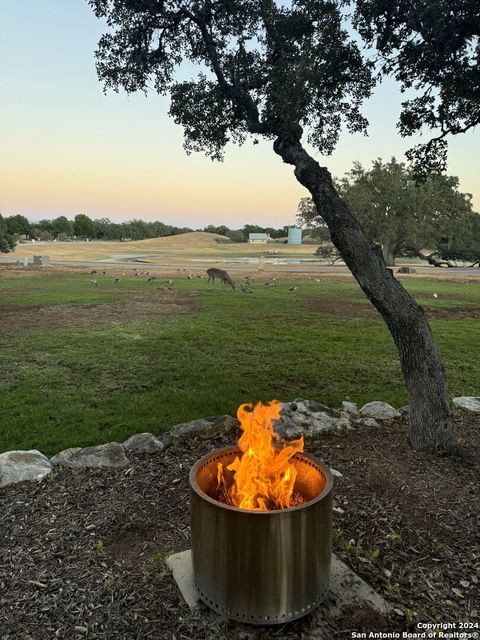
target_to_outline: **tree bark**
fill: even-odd
[[[389,244],[385,245],[382,245],[382,253],[385,264],[387,266],[391,267],[395,265],[395,255],[393,246]]]
[[[410,438],[414,449],[439,450],[449,449],[453,443],[453,423],[449,405],[446,378],[441,354],[422,309],[386,267],[381,250],[367,238],[360,225],[336,191],[330,174],[326,168],[320,166],[303,148],[298,135],[277,137],[274,144],[274,151],[287,163],[293,165],[296,178],[310,193],[318,212],[328,225],[332,240],[350,270],[369,299],[381,314],[388,327],[399,353],[402,371],[409,395],[410,427]]]

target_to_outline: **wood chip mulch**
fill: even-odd
[[[388,426],[331,433],[306,443],[306,449],[344,475],[335,479],[334,551],[388,601],[393,611],[387,620],[363,611],[350,611],[338,619],[322,619],[319,632],[320,614],[313,614],[299,621],[277,627],[256,628],[223,620],[205,608],[192,615],[182,598],[164,562],[167,555],[190,548],[188,471],[193,463],[211,450],[232,444],[238,436],[236,430],[209,440],[197,438],[168,446],[160,455],[136,457],[127,471],[61,471],[38,483],[23,483],[0,490],[0,640],[106,639],[111,640],[215,640],[350,638],[352,631],[407,630],[420,620],[433,622],[464,621],[480,622],[480,415],[461,413],[456,417],[459,446],[454,456],[442,457],[415,452],[408,446],[406,424],[401,420]]]

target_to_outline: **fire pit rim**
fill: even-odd
[[[321,470],[324,474],[326,481],[324,488],[319,494],[309,501],[293,507],[265,511],[261,510],[245,509],[223,503],[211,497],[202,490],[200,488],[197,481],[197,475],[200,468],[209,458],[221,453],[223,454],[236,452],[242,453],[236,445],[213,450],[209,453],[203,456],[191,467],[189,475],[190,485],[197,495],[213,505],[239,513],[250,514],[254,514],[260,516],[270,516],[283,514],[287,512],[293,512],[308,508],[320,501],[328,495],[334,487],[333,475],[329,467],[315,456],[309,453],[303,451],[295,454],[292,459],[304,457],[314,462]]]

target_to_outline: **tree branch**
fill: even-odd
[[[276,133],[272,122],[261,122],[258,109],[248,90],[247,90],[237,83],[230,84],[227,80],[221,66],[213,38],[207,27],[207,21],[204,14],[196,14],[193,18],[195,22],[200,30],[205,47],[214,72],[217,78],[222,93],[245,111],[248,129],[251,133],[260,134],[272,135]]]

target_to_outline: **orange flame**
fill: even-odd
[[[296,466],[288,461],[295,453],[303,451],[304,446],[303,437],[286,444],[273,430],[272,421],[280,417],[281,404],[275,400],[268,404],[257,403],[253,408],[251,404],[244,404],[239,407],[237,414],[243,432],[237,443],[242,455],[226,468],[234,473],[234,481],[230,488],[226,486],[223,470],[223,466],[220,462],[217,467],[218,493],[221,501],[243,509],[267,511],[266,510],[287,508],[302,503],[304,499],[293,491],[297,474]]]

